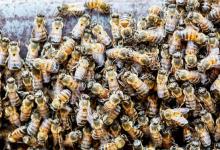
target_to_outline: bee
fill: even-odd
[[[144,111],[140,111],[138,114],[138,116],[137,121],[140,127],[140,129],[144,134],[145,136],[149,136],[150,135],[149,126],[149,119],[145,113]]]
[[[135,74],[129,71],[126,71],[123,75],[123,77],[127,83],[128,84],[136,91],[138,95],[142,97],[146,95],[149,91],[149,87]]]
[[[138,118],[138,114],[135,108],[134,107],[134,103],[131,99],[130,96],[126,95],[124,95],[124,100],[122,102],[122,107],[124,110],[126,115],[128,115],[132,120],[136,120]]]
[[[80,57],[80,53],[78,51],[74,50],[71,54],[71,57],[68,61],[67,66],[67,70],[71,71],[72,72],[77,64],[78,60],[79,62]]]
[[[209,13],[208,18],[210,21],[211,21],[215,23],[218,23],[220,20],[220,7],[215,6],[214,5]]]
[[[215,130],[215,123],[211,113],[210,113],[205,110],[201,112],[201,120],[204,124],[205,126],[211,134],[214,134]]]
[[[165,19],[166,17],[165,22],[166,20],[165,27],[165,31],[168,33],[173,33],[175,30],[179,20],[179,15],[177,9],[176,11],[176,6],[175,4],[171,4],[169,5],[168,6],[168,10],[167,8]]]
[[[220,117],[218,117],[215,122],[216,126],[215,124],[215,128],[214,139],[217,143],[220,139]]]
[[[33,114],[32,112],[31,119],[31,120],[27,127],[27,133],[31,136],[35,136],[37,133],[39,129],[40,125],[41,117],[39,113],[38,112],[34,112]]]
[[[153,143],[155,147],[161,147],[162,145],[162,136],[160,132],[161,128],[160,122],[160,118],[154,118],[151,120],[150,127],[150,135]]]
[[[195,94],[195,90],[193,86],[191,85],[193,84],[191,84],[187,85],[187,86],[183,88],[184,98],[184,100],[186,107],[192,110],[195,110],[196,108],[197,102],[197,98]]]
[[[105,113],[103,117],[103,123],[106,125],[111,125],[114,121],[119,115],[121,111],[121,108],[118,104],[114,109]]]
[[[82,138],[81,142],[80,147],[82,150],[89,150],[90,149],[92,144],[92,140],[91,129],[88,127],[84,127],[82,131]]]
[[[94,10],[99,12],[103,14],[109,14],[111,10],[110,4],[106,3],[104,0],[88,0],[85,4],[84,6],[88,9],[90,10]]]
[[[58,93],[57,94],[53,100],[51,104],[52,109],[54,110],[58,110],[64,107],[64,105],[68,103],[71,96],[71,91],[67,89],[64,89],[62,90]]]
[[[56,16],[67,17],[73,16],[75,17],[82,16],[85,12],[85,8],[81,6],[70,3],[64,3],[66,4],[62,4],[62,5],[57,7],[57,11],[58,11]]]
[[[75,130],[77,131],[72,131],[65,135],[65,138],[63,142],[64,146],[71,147],[73,147],[73,144],[78,142],[82,137],[82,132],[79,130]]]
[[[20,119],[22,122],[26,121],[30,118],[32,111],[33,106],[34,108],[34,102],[33,104],[34,100],[34,96],[32,95],[27,95],[23,101],[22,100],[22,104],[20,108]]]
[[[67,105],[64,106],[64,107],[59,110],[60,120],[62,123],[62,127],[66,130],[72,129],[72,126],[71,122],[70,118],[71,120],[70,116],[73,111],[72,108]]]
[[[21,59],[19,52],[20,54],[20,50],[18,42],[12,41],[9,44],[8,51],[9,55],[6,61],[7,61],[7,66],[9,70],[14,71],[20,70],[23,64],[23,62],[22,57]]]
[[[85,126],[86,122],[87,124],[88,117],[90,114],[91,109],[90,102],[90,97],[86,94],[82,94],[79,102],[79,111],[77,113],[76,117],[76,121],[78,126]]]
[[[172,124],[175,124],[182,127],[187,125],[188,124],[188,120],[183,116],[189,112],[189,109],[187,108],[173,108],[175,109],[170,109],[162,110],[162,114],[163,118]]]
[[[194,42],[190,41],[189,42],[188,40],[187,45],[185,52],[185,59],[184,57],[186,64],[187,68],[195,68],[197,65],[197,59],[198,47]]]
[[[197,67],[200,72],[205,72],[205,71],[210,69],[220,64],[220,59],[218,55],[208,55],[208,56],[204,58],[198,63]]]
[[[162,134],[163,139],[162,140],[162,147],[166,149],[170,148],[173,144],[174,142],[174,138],[173,137],[170,129],[166,128],[166,130],[165,128]]]
[[[154,5],[150,7],[147,12],[148,12],[148,16],[146,17],[148,29],[150,27],[156,27],[163,26],[163,22],[161,18],[160,17],[162,16],[163,12],[161,7],[159,6]]]
[[[161,54],[160,52],[161,57],[160,64],[161,68],[164,68],[166,70],[170,70],[171,66],[171,55],[169,53],[169,45],[168,44],[164,44],[162,45]]]
[[[52,23],[52,28],[51,32],[49,36],[49,38],[52,44],[57,45],[59,45],[62,39],[62,30],[64,26],[63,21],[64,20],[60,17],[56,17]]]
[[[113,111],[120,103],[122,99],[123,101],[123,92],[121,91],[114,91],[110,96],[108,101],[104,103],[103,110],[106,112],[108,112]]]
[[[63,44],[62,42],[59,48],[59,51],[56,53],[55,58],[59,63],[61,63],[65,62],[68,58],[69,54],[70,56],[73,50],[74,50],[75,44],[76,44],[74,40],[70,38],[65,36],[64,38],[63,36]]]
[[[120,26],[119,24],[120,22],[119,14],[115,13],[114,13],[112,14],[111,15],[110,20],[111,30],[113,38],[113,46],[116,46],[117,45],[119,40],[121,39]]]
[[[145,148],[143,145],[141,140],[137,139],[138,140],[134,140],[133,145],[133,150],[144,150]]]
[[[196,140],[191,141],[188,145],[187,143],[186,148],[190,150],[195,150],[193,149],[197,150],[200,150],[201,145],[200,141]]]
[[[88,67],[89,67],[89,63],[88,59],[84,58],[86,57],[81,57],[79,60],[78,64],[75,71],[74,78],[81,81],[82,80],[84,79],[87,73]]]
[[[41,55],[41,58],[50,59],[54,58],[56,55],[58,51],[58,49],[53,46],[50,42],[46,42],[43,46],[43,48],[40,55]]]
[[[147,24],[147,20],[146,17],[142,17],[138,20],[137,25],[137,30],[146,30],[148,26]]]
[[[123,147],[124,147],[126,143],[126,139],[125,135],[120,135],[122,136],[119,136],[112,140],[112,142],[105,143],[100,145],[99,150],[116,150],[123,149]]]
[[[129,120],[129,117],[124,115],[121,117],[121,120],[122,124],[121,124],[123,129],[128,133],[133,140],[140,138],[144,137],[143,136],[143,132],[140,130],[135,126],[134,127],[134,122]]]
[[[200,82],[201,80],[201,74],[199,72],[195,71],[190,71],[183,69],[179,69],[181,70],[177,70],[175,73],[175,77],[177,80],[188,81],[191,83],[195,84]]]
[[[79,86],[79,83],[74,79],[73,79],[71,75],[66,75],[68,74],[61,73],[58,77],[62,85],[66,87],[72,91],[72,92],[76,92],[74,91],[77,90]]]
[[[6,92],[5,97],[4,99],[8,97],[9,100],[12,106],[19,106],[21,104],[21,100],[18,94],[18,88],[15,82],[15,79],[11,77],[7,79],[6,84],[5,90]]]
[[[148,104],[148,108],[149,108],[147,112],[148,116],[151,117],[151,118],[156,116],[158,112],[158,98],[154,95],[149,95],[147,98]]]
[[[36,148],[38,146],[39,146],[38,142],[36,137],[27,135],[25,135],[22,139],[24,143],[28,145],[29,146]]]
[[[188,143],[189,143],[193,140],[193,136],[191,130],[189,126],[184,126],[183,129],[183,137],[185,142]]]
[[[188,12],[195,10],[197,10],[199,8],[200,4],[199,0],[187,0],[186,9]]]
[[[177,82],[172,82],[168,84],[168,88],[170,92],[171,96],[175,98],[177,103],[180,105],[184,102],[183,101],[184,97],[182,88],[179,86]]]
[[[209,54],[210,55],[215,54],[219,54],[219,42],[216,34],[214,33],[209,33],[209,38],[207,46],[207,50]]]
[[[179,33],[182,29],[183,31],[183,28],[179,27],[173,32],[173,34],[169,39],[169,54],[172,55],[175,53],[180,51],[182,47],[181,39],[179,35]]]
[[[77,23],[72,30],[72,38],[78,40],[82,37],[84,32],[86,28],[87,27],[89,26],[91,22],[91,18],[88,14],[84,14],[84,15],[80,17]]]
[[[151,44],[159,44],[163,42],[161,41],[163,41],[165,37],[165,33],[163,28],[161,27],[157,27],[159,28],[153,28],[145,30],[141,30],[137,31],[134,35],[134,38],[138,43],[143,42],[149,42]]]
[[[107,46],[107,47],[111,45],[111,41],[112,42],[110,37],[104,29],[102,25],[98,24],[94,24],[96,25],[93,25],[92,30],[91,30],[93,35],[97,38],[97,42],[101,43],[106,46]]]
[[[58,145],[61,147],[60,143],[61,145],[60,141],[62,141],[62,139],[61,134],[63,130],[62,127],[61,127],[58,119],[54,119],[53,121],[52,119],[51,130],[53,141],[53,148],[56,148],[57,144]]]
[[[196,24],[200,27],[201,31],[206,32],[213,31],[214,26],[211,21],[210,21],[204,17],[203,16],[201,13],[193,12],[192,12],[188,14],[188,16],[192,22],[192,23]]]
[[[132,52],[132,50],[128,48],[120,47],[114,47],[116,48],[108,49],[106,52],[106,54],[108,58],[114,59],[129,60],[130,58],[130,56]]]
[[[197,133],[201,143],[204,147],[208,147],[211,146],[211,138],[209,133],[205,127],[203,126],[205,125],[199,124],[196,126],[195,125],[195,129]]]
[[[165,0],[164,3],[165,1],[165,6],[167,6],[171,4],[176,4],[176,0]]]
[[[89,83],[88,81],[87,87],[93,94],[98,96],[99,98],[103,99],[107,99],[109,96],[109,90],[103,87],[100,83],[92,81],[90,81]]]
[[[213,91],[218,94],[219,92],[220,94],[220,89],[219,84],[220,86],[219,81],[220,83],[220,75],[218,75],[218,77],[212,84],[210,88],[210,91]]]
[[[116,137],[120,135],[121,133],[121,127],[118,121],[114,121],[109,128],[109,133],[110,131],[111,136]]]
[[[15,143],[21,140],[22,138],[26,133],[26,126],[22,126],[17,128],[9,134],[7,139],[8,139],[9,142]]]
[[[19,114],[16,109],[16,107],[10,106],[9,106],[5,108],[5,116],[8,117],[9,120],[11,124],[17,126],[18,128],[21,124],[21,123],[20,119]]]
[[[31,35],[31,40],[35,42],[45,42],[47,39],[47,31],[45,25],[46,21],[45,20],[45,16],[41,14],[39,14],[35,17],[34,22],[34,24]]]
[[[31,61],[39,56],[40,46],[41,45],[37,42],[33,42],[35,41],[30,40],[30,44],[27,46],[28,50],[27,52],[26,59],[25,59],[27,64],[30,65]]]
[[[43,80],[41,71],[34,69],[31,70],[32,82],[33,86],[33,90],[36,91],[43,89]]]
[[[35,98],[35,103],[37,104],[37,108],[41,117],[43,118],[47,118],[49,115],[49,107],[48,107],[46,98],[43,92],[43,91],[40,90],[36,92],[34,96]]]
[[[49,134],[51,127],[52,121],[49,117],[49,119],[44,119],[39,128],[39,131],[37,135],[37,139],[39,142],[39,144],[42,144],[46,142],[48,138],[48,132]]]
[[[212,97],[211,96],[210,92],[205,88],[204,87],[200,87],[198,90],[198,97],[201,103],[202,102],[204,105],[205,109],[209,112],[214,114],[216,111],[216,107]]]
[[[33,91],[33,79],[31,74],[32,73],[27,70],[23,70],[25,71],[22,71],[22,82],[25,87],[26,91]]]
[[[182,69],[184,64],[183,65],[182,53],[178,52],[174,53],[172,56],[171,67],[171,71],[174,73],[178,70]]]
[[[0,41],[0,64],[1,66],[5,66],[8,55],[8,50],[10,41],[7,37],[3,37]]]
[[[170,148],[170,150],[184,150],[184,148],[179,146],[176,144],[174,146],[173,144]]]
[[[203,13],[207,13],[210,12],[211,8],[211,1],[209,0],[202,0],[204,1],[200,2],[201,10]]]

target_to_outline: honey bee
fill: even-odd
[[[58,49],[53,46],[50,42],[46,42],[43,46],[43,48],[40,55],[41,55],[41,58],[51,59],[54,58],[58,51]]]
[[[130,136],[133,140],[140,138],[142,138],[143,134],[144,133],[140,130],[135,126],[134,127],[134,122],[129,120],[129,117],[124,115],[121,117],[122,127]]]
[[[107,3],[103,0],[89,0],[85,3],[85,7],[90,10],[94,10],[99,12],[103,14],[109,14],[111,10],[110,4]]]
[[[138,114],[138,116],[137,120],[140,127],[140,129],[144,134],[145,136],[149,136],[150,135],[149,126],[149,119],[145,113],[144,111],[140,111]]]
[[[74,50],[71,54],[71,57],[68,61],[67,66],[67,70],[71,71],[72,72],[77,64],[78,60],[79,62],[80,57],[80,53],[78,51]]]
[[[124,100],[122,102],[122,107],[124,110],[126,115],[128,115],[132,120],[136,120],[138,118],[138,114],[135,108],[134,107],[134,103],[131,99],[130,96],[126,95],[124,95]]]
[[[169,53],[169,45],[168,44],[164,44],[162,45],[161,54],[160,52],[161,57],[160,64],[161,68],[164,68],[166,70],[170,70],[171,66],[171,55]]]
[[[215,113],[216,112],[216,108],[215,103],[214,103],[210,93],[206,88],[202,87],[201,86],[198,90],[198,97],[200,101],[201,102],[203,103],[206,110],[211,113]]]
[[[115,109],[117,106],[118,105],[120,104],[121,100],[123,100],[123,92],[121,91],[114,91],[110,96],[108,101],[104,103],[104,104],[103,108],[105,112],[109,112]]]
[[[73,16],[75,17],[82,16],[85,12],[85,8],[81,6],[70,3],[64,3],[66,4],[62,4],[62,5],[57,7],[58,12],[57,12],[56,16],[67,17]]]
[[[189,42],[188,40],[187,45],[185,52],[185,60],[187,68],[195,68],[197,65],[197,59],[198,47],[194,42],[190,41]]]
[[[211,138],[209,133],[205,127],[203,126],[205,125],[199,124],[196,126],[195,125],[195,129],[197,133],[201,143],[204,147],[208,147],[211,146]]]
[[[174,73],[178,70],[183,68],[183,64],[182,53],[178,52],[174,53],[172,56],[171,67],[171,71]]]
[[[61,127],[58,119],[54,119],[53,121],[52,119],[51,130],[53,141],[53,148],[56,148],[57,145],[59,145],[61,149],[61,144],[60,142],[62,141],[62,139],[61,134],[63,130],[62,127]]]
[[[181,70],[177,70],[175,73],[175,77],[177,80],[188,81],[191,83],[195,84],[200,82],[201,80],[201,76],[199,72],[195,71],[190,71],[183,69],[179,69]]]
[[[210,113],[205,110],[201,112],[201,120],[204,124],[205,126],[211,134],[214,134],[215,130],[215,123],[211,113]]]
[[[111,32],[112,32],[113,40],[113,46],[115,46],[119,43],[118,42],[121,38],[120,28],[119,23],[120,21],[119,14],[115,13],[113,13],[110,18]]]
[[[196,108],[197,102],[197,98],[195,94],[195,90],[193,86],[191,85],[193,84],[189,84],[189,85],[183,88],[184,98],[184,100],[186,107],[192,110],[195,110]]]
[[[193,136],[191,130],[189,126],[184,126],[183,129],[183,137],[185,142],[188,143],[189,143],[193,140]]]
[[[86,57],[81,57],[79,60],[78,64],[75,71],[74,78],[81,81],[82,80],[84,79],[87,73],[88,67],[89,67],[89,63],[88,59],[84,58]]]
[[[154,95],[149,95],[147,98],[148,104],[148,108],[149,108],[147,112],[148,116],[151,117],[151,118],[156,116],[158,112],[158,98]]]
[[[33,91],[33,79],[30,72],[27,70],[23,71],[22,72],[22,82],[25,87],[26,91]]]
[[[19,52],[20,54],[20,50],[18,42],[12,41],[9,44],[8,51],[9,55],[6,61],[7,62],[7,66],[9,70],[13,71],[20,70],[23,65],[23,62],[22,57],[21,59]]]
[[[1,66],[5,66],[8,54],[8,50],[10,41],[7,37],[3,37],[0,41],[0,64]]]
[[[51,32],[49,36],[49,38],[52,44],[57,45],[59,45],[62,39],[62,30],[64,26],[63,21],[64,20],[60,17],[56,17],[52,23],[52,28]]]
[[[184,150],[184,148],[179,146],[176,144],[174,146],[173,144],[170,148],[170,150]]]
[[[195,150],[193,149],[197,150],[200,150],[201,145],[200,141],[196,140],[191,141],[189,144],[187,144],[186,148],[190,150]]]
[[[172,55],[175,53],[180,51],[182,47],[181,38],[179,37],[179,33],[182,29],[183,31],[183,28],[179,27],[172,33],[174,34],[170,37],[169,42],[169,54]]]
[[[41,117],[39,113],[38,112],[34,112],[33,114],[32,112],[31,119],[31,120],[27,127],[27,133],[31,136],[35,136],[37,133],[39,129],[40,125]]]
[[[179,15],[177,9],[176,11],[176,6],[175,4],[172,4],[168,5],[168,8],[166,12],[166,16],[165,19],[166,17],[165,22],[166,20],[165,27],[165,31],[168,33],[173,33],[175,30],[179,20]]]
[[[90,90],[93,94],[98,96],[99,98],[103,99],[107,99],[109,96],[109,90],[105,88],[99,83],[93,81],[89,81],[91,82],[88,82],[87,86],[88,90],[89,88]]]
[[[79,102],[79,111],[77,113],[76,117],[76,121],[78,126],[85,126],[86,122],[87,124],[88,117],[90,114],[91,109],[90,106],[91,108],[90,103],[90,97],[86,94],[82,94]]]
[[[80,147],[82,150],[89,150],[92,144],[92,140],[91,129],[88,127],[84,127],[82,131],[82,138],[81,142]]]
[[[11,77],[7,79],[6,83],[5,92],[6,90],[5,98],[2,99],[6,99],[8,97],[9,100],[12,106],[19,106],[21,104],[21,100],[18,94],[18,88],[15,82],[15,79]]]
[[[146,18],[147,22],[147,26],[150,27],[156,27],[163,26],[164,23],[163,22],[161,18],[160,17],[162,16],[163,12],[161,7],[159,6],[154,5],[152,6],[148,9],[148,16]]]
[[[128,84],[136,91],[138,95],[142,97],[146,95],[149,91],[149,87],[135,74],[129,71],[126,71],[123,75],[123,77],[127,83]]]
[[[65,86],[73,92],[75,92],[75,90],[77,90],[79,86],[79,83],[74,79],[73,79],[71,75],[67,75],[67,74],[62,73],[57,77],[59,78],[62,85]]]
[[[200,27],[201,31],[206,32],[213,31],[214,26],[211,21],[210,21],[204,17],[203,16],[201,13],[193,12],[192,12],[188,14],[188,16],[192,22],[192,23],[196,24]]]
[[[200,72],[205,72],[205,71],[210,69],[220,64],[220,59],[218,55],[208,55],[208,56],[204,58],[198,63],[197,67]]]
[[[61,122],[62,126],[65,130],[69,130],[72,129],[71,118],[70,117],[72,116],[70,116],[73,111],[73,109],[67,105],[66,105],[60,109],[59,112],[59,117],[61,118],[59,118]]]
[[[164,41],[165,34],[164,29],[161,27],[157,27],[159,28],[154,28],[146,30],[140,30],[135,33],[134,38],[136,41],[140,43],[141,42],[148,42],[152,44],[158,44],[162,43],[163,39]]]
[[[172,82],[168,84],[168,88],[170,92],[171,95],[175,98],[177,103],[180,105],[184,102],[183,101],[184,97],[182,88],[179,86],[177,82]]]
[[[153,143],[155,147],[161,147],[162,145],[162,136],[160,132],[161,128],[160,122],[160,118],[154,118],[151,120],[150,127],[150,135]]]
[[[25,61],[26,61],[27,64],[30,65],[31,61],[36,58],[38,57],[40,49],[40,44],[31,40],[30,39],[30,43],[27,47],[28,49]]]
[[[20,117],[19,119],[19,114],[16,109],[16,107],[10,106],[9,106],[5,108],[5,116],[8,117],[9,120],[11,124],[19,127],[21,124]]]
[[[23,101],[22,102],[22,106],[21,104],[20,111],[21,111],[20,114],[20,119],[22,122],[26,121],[30,118],[32,111],[33,106],[34,108],[34,102],[33,104],[34,100],[34,96],[32,95],[28,95],[28,97],[27,95]]]
[[[216,142],[220,140],[220,118],[219,116],[216,120],[215,125],[216,123],[215,128],[214,139]]]
[[[137,30],[146,30],[148,25],[147,24],[147,19],[144,17],[143,17],[139,19],[137,23]]]
[[[208,17],[210,21],[214,21],[212,22],[217,23],[220,21],[220,8],[216,6],[213,6],[210,12],[209,13]]]
[[[105,143],[100,145],[99,150],[116,150],[121,149],[125,146],[126,142],[126,138],[125,135],[120,135],[122,136],[119,136],[112,140],[112,142]]]
[[[162,134],[163,139],[162,140],[162,147],[166,149],[170,148],[173,144],[174,142],[174,138],[173,137],[170,129],[166,128],[166,130],[165,128]]]
[[[158,97],[166,100],[169,99],[170,95],[167,84],[168,79],[168,75],[167,71],[166,71],[162,69],[161,68],[158,72],[157,77],[157,93]]]
[[[58,93],[57,94],[53,100],[51,104],[52,109],[54,110],[58,110],[64,107],[64,105],[68,103],[71,96],[71,91],[67,89],[64,89],[62,90]]]
[[[39,14],[35,17],[34,24],[31,35],[31,40],[35,42],[43,42],[47,40],[47,31],[45,25],[45,16],[41,14]]]
[[[210,33],[209,36],[209,38],[207,46],[207,50],[209,54],[210,55],[215,54],[213,55],[218,54],[219,54],[219,42],[216,34],[214,33]]]
[[[91,18],[88,14],[84,14],[84,15],[80,17],[77,23],[72,30],[72,38],[78,40],[81,38],[87,26],[88,28],[89,24],[90,26]]]
[[[138,140],[134,140],[133,145],[133,150],[144,150],[145,148],[143,145],[141,140],[137,139]]]
[[[187,108],[173,108],[175,109],[170,109],[162,110],[162,115],[164,118],[164,119],[173,124],[173,123],[178,125],[181,126],[186,126],[188,124],[188,120],[183,116],[189,112],[189,109]]]
[[[220,75],[218,75],[218,77],[212,84],[210,88],[210,91],[213,91],[218,94],[219,92],[220,94],[220,89],[219,84],[220,86],[219,81],[220,83]]]
[[[63,142],[64,146],[71,147],[73,147],[74,143],[77,143],[82,137],[82,132],[79,130],[75,130],[77,131],[72,131],[65,135],[65,138]]]
[[[39,128],[39,131],[37,135],[37,139],[40,145],[41,144],[42,144],[46,142],[48,138],[48,134],[51,128],[52,121],[49,117],[49,119],[44,119]]]
[[[109,128],[109,133],[110,131],[111,136],[116,137],[120,135],[121,133],[121,127],[118,121],[114,121]]]
[[[201,10],[202,12],[207,13],[211,10],[211,0],[202,0],[202,2],[200,2]]]
[[[200,4],[199,0],[187,0],[186,9],[188,12],[195,10],[197,10],[199,8]]]
[[[111,39],[107,33],[104,29],[102,25],[98,24],[95,24],[92,28],[92,34],[96,37],[98,42],[103,44],[104,45],[108,47],[109,46],[110,46],[112,41],[111,40]]]
[[[41,90],[43,87],[43,82],[42,75],[40,71],[35,69],[32,69],[31,72],[32,79],[33,89],[35,91]]]
[[[36,137],[27,135],[25,135],[22,139],[25,144],[27,144],[27,145],[32,147],[35,148],[40,145],[38,143],[38,142]]]
[[[121,111],[121,107],[118,105],[117,104],[116,108],[115,108],[112,110],[105,113],[103,117],[103,123],[106,125],[111,125],[114,121],[119,115]]]
[[[43,91],[40,90],[36,92],[34,96],[35,98],[35,103],[37,104],[37,108],[41,117],[43,118],[47,118],[49,115],[49,107],[48,107],[46,98],[43,92]]]
[[[130,59],[130,55],[132,52],[132,50],[128,48],[125,48],[121,47],[123,48],[117,47],[110,49],[107,51],[106,52],[107,57],[113,59],[117,59],[126,60]]]
[[[22,138],[26,133],[26,126],[22,126],[17,128],[9,134],[7,139],[8,139],[9,142],[15,143],[21,140]]]

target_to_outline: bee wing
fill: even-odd
[[[178,117],[173,117],[172,120],[176,122],[182,126],[184,126],[188,124],[188,120],[183,117],[177,116]]]
[[[189,111],[189,109],[187,108],[176,108],[172,109],[176,112],[179,112],[183,114],[187,114]]]

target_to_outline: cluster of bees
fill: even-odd
[[[35,19],[26,57],[22,59],[19,54],[20,50],[18,42],[9,40],[6,36],[1,35],[0,42],[0,62],[1,70],[0,75],[1,105],[0,114],[1,120],[0,137],[4,144],[2,149],[8,150],[13,149],[51,149],[114,150],[124,149],[143,150],[165,149],[180,150],[220,149],[220,118],[218,109],[220,97],[220,71],[219,42],[220,2],[216,0],[166,0],[163,6],[151,6],[146,12],[146,16],[139,18],[137,22],[132,15],[128,13],[121,14],[113,13],[109,4],[101,0],[90,0],[82,7],[72,4],[64,4],[58,7],[56,16],[52,24],[52,31],[48,34],[45,25],[45,16],[39,13]],[[93,10],[105,15],[109,15],[109,21],[111,28],[111,33],[107,33],[102,25],[92,21],[88,12]],[[68,37],[63,35],[64,20],[74,16],[78,20]]]

